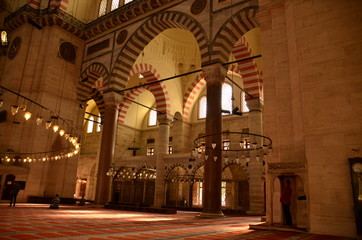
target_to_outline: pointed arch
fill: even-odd
[[[262,82],[261,73],[258,71],[257,66],[253,59],[251,59],[246,61],[238,62],[238,72],[242,77],[244,86],[244,90],[254,97],[257,98],[262,98]],[[253,55],[247,41],[243,36],[236,43],[232,51],[232,53],[236,60],[246,58],[254,56]],[[246,95],[246,99],[252,98],[250,96]]]
[[[186,91],[184,95],[183,102],[183,120],[185,121],[189,121],[190,117],[191,109],[195,102],[197,97],[202,90],[205,85],[206,85],[206,81],[204,79],[203,74],[201,74],[197,76]]]
[[[158,111],[163,112],[170,114],[170,106],[169,101],[170,101],[168,92],[165,83],[159,82],[141,88],[133,89],[125,93],[125,99],[123,103],[120,107],[119,116],[119,123],[123,124],[129,108],[132,103],[133,102],[127,99],[136,100],[138,96],[146,90],[150,91],[155,97],[156,107]],[[160,79],[160,75],[154,67],[150,64],[135,64],[130,72],[130,79],[134,75],[140,73],[143,75],[144,82],[139,84],[141,85],[145,83],[149,83],[157,81]]]
[[[89,98],[93,98],[96,103],[100,113],[103,118],[105,108],[104,105],[104,100],[101,92],[104,86],[104,82],[108,79],[109,73],[106,67],[101,63],[96,62],[88,66],[81,74],[81,79],[77,89],[77,100],[82,101]]]
[[[171,28],[178,28],[188,30],[193,34],[199,46],[200,50],[201,58],[207,58],[209,51],[207,35],[201,25],[194,19],[188,15],[180,12],[168,11],[153,16],[136,30],[137,31],[130,37],[118,56],[115,63],[111,76],[108,83],[108,87],[112,90],[116,91],[125,88],[126,85],[129,78],[129,74],[138,56],[149,42],[152,40],[159,34],[165,30]]]
[[[256,19],[256,14],[258,10],[258,6],[247,6],[251,3],[245,3],[243,8],[238,12],[231,17],[220,29],[216,35],[213,42],[212,46],[211,55],[211,60],[218,60],[223,63],[227,62],[232,49],[237,41],[246,33],[250,30],[258,26]]]

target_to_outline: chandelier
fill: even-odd
[[[208,160],[208,156],[206,153],[206,149],[215,150],[219,150],[224,152],[225,158],[225,162],[229,161],[228,160],[228,155],[235,156],[238,163],[239,158],[246,159],[247,163],[249,162],[251,153],[255,153],[256,159],[258,162],[262,155],[263,156],[270,155],[272,152],[272,140],[268,137],[260,134],[250,133],[246,131],[224,131],[219,133],[205,135],[201,135],[194,140],[194,145],[195,147],[192,151],[192,155],[199,158],[203,155],[205,160]],[[216,142],[212,142],[210,147],[206,145],[205,140],[208,137],[215,136],[220,134],[222,137],[222,145],[218,146]],[[217,161],[217,156],[214,156],[214,161]]]
[[[32,152],[16,152],[9,148],[7,152],[0,152],[0,161],[3,163],[23,163],[42,162],[69,158],[79,153],[80,150],[79,135],[78,131],[66,120],[49,109],[30,99],[3,86],[0,86],[1,91],[0,94],[0,110],[9,106],[11,114],[14,118],[13,124],[20,124],[21,118],[15,119],[17,115],[23,115],[24,122],[28,122],[37,126],[43,126],[48,130],[57,134],[68,142],[69,146],[54,151]],[[2,91],[6,91],[6,92],[17,96],[17,100],[13,104],[5,101],[2,97]],[[43,122],[46,115],[50,118]],[[37,113],[35,118],[34,116],[33,112]]]
[[[156,169],[154,168],[150,168],[144,165],[144,166],[138,168],[134,167],[120,166],[116,166],[113,162],[112,165],[108,170],[106,174],[107,176],[115,178],[114,179],[114,181],[131,180],[146,180],[155,179],[156,177]]]

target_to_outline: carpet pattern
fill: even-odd
[[[244,239],[249,240],[322,240],[326,239],[331,240],[343,240],[348,238],[343,238],[305,233],[271,231],[261,230],[249,230],[249,224],[260,223],[260,217],[240,216],[229,216],[219,219],[207,219],[194,217],[198,214],[194,212],[185,212],[179,211],[174,215],[157,214],[125,211],[88,207],[72,206],[63,206],[59,209],[49,209],[48,205],[40,204],[27,204],[21,203],[14,207],[8,207],[8,204],[0,204],[0,240],[11,239],[76,239],[80,240],[85,239],[91,240],[110,239],[126,239],[130,240],[147,239],[174,239],[197,240],[219,240],[223,239],[228,240]]]

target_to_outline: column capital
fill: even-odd
[[[112,106],[119,107],[119,106],[123,101],[123,96],[119,93],[112,91],[108,92],[105,92],[103,95],[104,101],[106,106]]]
[[[251,99],[246,99],[247,105],[249,109],[250,112],[257,111],[262,112],[263,110],[264,104],[261,98],[249,98]]]
[[[221,83],[223,82],[225,77],[224,77],[227,71],[227,70],[220,62],[217,62],[203,66],[202,67],[202,71],[205,79],[208,85],[209,84]]]
[[[157,117],[157,119],[159,123],[159,125],[170,125],[171,121],[172,121],[172,117],[170,116],[166,113],[163,113],[159,114],[158,112]]]

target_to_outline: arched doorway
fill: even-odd
[[[189,195],[190,191],[189,190],[192,183],[192,179],[190,177],[187,173],[186,169],[180,166],[178,166],[173,169],[172,169],[168,175],[167,180],[167,187],[168,185],[167,191],[166,204],[167,206],[180,207],[185,207],[189,205]]]
[[[246,172],[241,166],[235,163],[227,165],[224,169],[222,173],[222,205],[224,209],[242,210],[247,211],[249,208],[249,184]]]
[[[143,167],[139,169],[128,167],[121,167],[119,169],[114,177],[113,184],[113,193],[112,202],[117,203],[129,203],[139,205],[144,205],[149,206],[153,205],[154,196],[155,188],[155,170]]]
[[[9,174],[5,176],[4,186],[1,199],[4,200],[10,200],[10,187],[12,183],[15,179],[16,178],[15,175]]]
[[[279,175],[274,178],[273,185],[273,219],[273,224],[280,225],[278,224],[283,224],[284,220],[283,217],[282,206],[280,202],[281,191],[285,185],[287,180],[291,181],[292,192],[291,203],[290,207],[292,218],[292,222],[293,226],[300,228],[307,228],[308,224],[307,219],[307,197],[305,191],[304,182],[302,176],[296,175]]]

